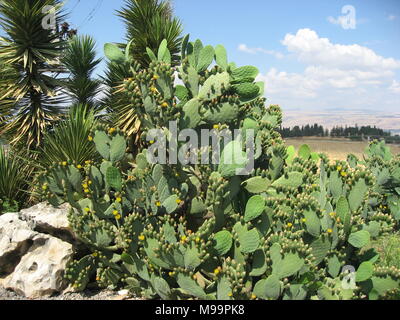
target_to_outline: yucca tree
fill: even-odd
[[[75,104],[87,105],[91,108],[96,108],[98,104],[96,97],[101,90],[101,81],[97,79],[92,78],[93,73],[101,61],[101,59],[96,59],[96,52],[95,48],[96,44],[95,40],[89,36],[74,36],[69,42],[63,57],[62,62],[68,70],[70,74],[69,78],[64,82],[69,94],[72,98],[72,102]]]
[[[164,38],[168,43],[168,47],[171,53],[173,63],[177,62],[182,40],[182,25],[178,18],[173,17],[172,8],[169,1],[151,0],[125,0],[124,6],[121,10],[117,11],[118,16],[122,18],[126,28],[125,39],[127,43],[131,41],[130,50],[131,57],[143,68],[146,68],[150,62],[150,58],[146,52],[147,47],[156,52]],[[130,106],[129,98],[123,90],[123,81],[132,76],[129,64],[117,64],[109,62],[105,75],[103,79],[107,87],[106,96],[103,102],[107,107],[111,121],[131,138],[131,146],[133,147],[138,141],[141,123]]]
[[[153,50],[153,52],[157,52],[159,46],[165,38],[168,43],[168,48],[171,53],[173,62],[177,61],[182,39],[181,35],[182,31],[182,25],[178,18],[174,17],[170,1],[154,0],[125,0],[125,5],[121,10],[117,11],[119,17],[121,17],[126,27],[126,33],[125,37],[127,42],[132,40],[131,53],[134,59],[144,67],[148,66],[150,59],[146,52],[147,47]]]
[[[0,60],[14,71],[16,75],[15,79],[9,80],[2,80],[0,85],[2,94],[0,98],[2,102],[1,114],[6,120],[1,127],[0,135],[6,135],[11,137],[10,144],[22,143],[25,148],[35,149],[42,143],[42,135],[53,122],[58,119],[62,112],[63,100],[60,94],[60,83],[57,78],[57,74],[63,70],[60,66],[60,57],[65,46],[65,42],[61,40],[58,33],[53,30],[43,28],[42,23],[47,17],[46,6],[52,6],[55,10],[55,21],[57,26],[64,18],[59,0],[1,0],[0,5],[0,26],[5,37],[0,37]],[[7,102],[5,107],[3,101]]]

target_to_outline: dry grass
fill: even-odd
[[[286,146],[294,145],[297,150],[301,145],[305,144],[309,145],[312,151],[320,153],[324,153],[328,155],[330,159],[335,160],[346,160],[348,155],[352,153],[358,157],[358,158],[362,158],[365,149],[369,144],[366,142],[354,142],[347,139],[335,138],[336,139],[330,138],[309,137],[305,138],[292,138],[286,139]],[[400,154],[400,146],[392,145],[391,147],[393,154]]]

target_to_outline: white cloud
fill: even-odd
[[[389,110],[395,110],[399,108],[400,94],[400,82],[395,80],[396,70],[400,68],[400,61],[380,56],[370,49],[356,44],[350,45],[334,44],[329,39],[319,37],[315,31],[308,29],[301,29],[295,35],[287,33],[282,43],[296,60],[305,64],[305,70],[301,73],[289,73],[272,68],[265,74],[259,75],[258,79],[265,82],[266,88],[266,96],[271,99],[270,103],[279,104],[284,108],[312,108],[316,109],[327,108],[351,108]]]
[[[386,18],[390,21],[392,21],[396,19],[398,17],[394,15],[390,15]]]
[[[289,52],[296,54],[300,61],[307,63],[320,64],[340,68],[354,68],[369,69],[373,68],[378,70],[400,68],[400,61],[390,58],[385,58],[378,55],[372,50],[366,47],[361,46],[357,44],[350,45],[332,44],[328,38],[320,38],[315,31],[308,29],[300,29],[296,35],[287,34],[282,42],[287,48]]]
[[[393,80],[392,84],[389,88],[389,90],[395,93],[400,93],[400,82],[395,80]]]
[[[245,44],[241,44],[238,46],[238,50],[246,53],[253,54],[261,53],[271,55],[278,59],[283,59],[284,57],[285,56],[281,53],[273,50],[269,50],[261,48],[251,48],[249,47]]]

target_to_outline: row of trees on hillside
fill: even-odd
[[[349,138],[354,140],[375,139],[382,139],[390,143],[400,143],[400,136],[392,136],[391,132],[378,128],[375,126],[362,126],[360,127],[357,125],[353,127],[351,126],[336,126],[330,130],[318,124],[313,125],[297,126],[291,127],[284,127],[280,128],[280,132],[284,138],[305,137],[310,137],[314,136],[321,137],[336,137]]]

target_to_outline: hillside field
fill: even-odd
[[[309,145],[312,151],[321,153],[326,153],[330,159],[341,160],[346,160],[347,156],[351,153],[355,155],[359,158],[362,158],[365,149],[369,144],[366,142],[354,142],[347,139],[335,138],[306,137],[304,138],[289,138],[285,139],[286,145],[288,146],[293,145],[298,149],[301,145],[305,144]],[[396,145],[391,145],[392,152],[396,154],[400,154],[400,146]]]

